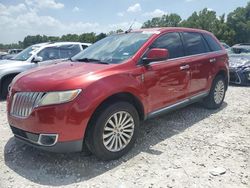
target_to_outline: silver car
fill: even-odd
[[[56,60],[63,59],[67,59],[77,54],[84,49],[90,45],[90,43],[68,42],[59,42],[55,43],[43,43],[30,46],[12,58],[8,60],[1,60],[0,63],[0,98],[5,99],[7,95],[8,91],[8,87],[14,77],[18,74],[25,71],[38,66],[45,65],[53,64]]]

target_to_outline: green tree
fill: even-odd
[[[60,41],[68,41],[75,42],[79,41],[79,36],[76,34],[66,34],[68,35],[63,35],[60,39]]]
[[[110,31],[107,35],[112,35],[124,32],[122,29],[118,29],[114,31]]]
[[[193,28],[197,28],[211,31],[214,32],[218,21],[215,11],[211,11],[206,8],[199,12],[200,13],[195,12],[186,20],[184,20],[181,24],[181,26]]]
[[[237,43],[250,42],[250,3],[249,1],[247,5],[244,9],[244,7],[240,7],[238,8],[228,15],[227,19],[227,23],[229,27],[233,29],[235,31],[234,42]]]
[[[100,40],[106,37],[108,35],[104,33],[101,33],[97,35],[96,38],[95,42]]]
[[[213,33],[218,39],[223,41],[227,43],[232,45],[234,42],[233,37],[234,39],[235,34],[234,30],[230,27],[229,27],[225,21],[225,15],[220,16],[220,17],[217,16],[215,11],[208,10],[207,8],[206,8],[199,12],[200,13],[195,12],[186,20],[182,21],[182,23],[180,25],[184,27],[197,28],[209,31]]]
[[[180,23],[182,19],[181,18],[178,14],[171,14],[167,15],[163,15],[162,17],[158,17],[152,18],[152,19],[145,22],[143,24],[142,28],[160,27],[175,27],[179,26]]]
[[[217,38],[222,41],[225,42],[230,45],[232,45],[236,42],[234,42],[235,32],[233,29],[228,26],[227,22],[225,22],[225,16],[223,13],[222,17],[221,15],[217,21],[216,21],[214,30],[213,31]]]
[[[79,36],[79,42],[94,43],[96,40],[96,34],[93,32],[89,33],[84,33]]]
[[[163,15],[162,17],[156,17],[143,23],[143,28],[158,27],[173,27],[180,26],[194,28],[198,28],[210,31],[216,35],[218,39],[223,41],[231,45],[236,43],[249,42],[250,44],[250,3],[249,1],[246,7],[242,7],[236,8],[233,12],[229,13],[226,20],[224,15],[218,17],[215,11],[211,11],[206,8],[198,12],[195,12],[189,17],[185,20],[182,21],[180,15],[176,14]],[[123,32],[121,29],[115,31],[111,31],[107,34],[103,33],[96,35],[96,33],[84,33],[80,35],[74,34],[69,34],[61,36],[62,37],[39,35],[31,36],[29,35],[24,38],[24,40],[14,44],[0,44],[0,49],[20,48],[24,48],[31,45],[44,42],[68,41],[72,41],[87,42],[93,43],[107,36],[108,35]]]

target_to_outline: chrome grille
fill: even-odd
[[[23,118],[27,117],[31,114],[33,110],[38,104],[41,99],[45,93],[39,92],[19,92],[14,95],[12,102],[10,114],[17,117],[21,117]]]

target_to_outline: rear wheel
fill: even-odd
[[[8,88],[11,83],[13,79],[13,77],[8,77],[4,79],[2,83],[0,95],[1,100],[2,99],[6,99],[6,98],[8,94]]]
[[[220,75],[215,78],[210,91],[209,95],[205,98],[204,97],[203,103],[205,106],[206,107],[210,109],[215,109],[219,108],[222,104],[224,100],[226,89],[225,78],[222,76]]]
[[[99,159],[106,160],[111,160],[116,159],[120,157],[129,151],[133,146],[137,135],[139,123],[139,118],[138,113],[134,106],[129,103],[125,102],[119,102],[112,104],[107,107],[102,109],[98,114],[95,119],[90,125],[88,132],[87,131],[86,143],[92,153],[96,155]]]

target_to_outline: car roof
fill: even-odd
[[[241,45],[237,44],[231,47],[233,48],[246,49],[250,49],[250,45],[244,44],[246,45]]]
[[[52,47],[56,46],[69,45],[77,45],[75,44],[82,45],[87,45],[87,46],[91,45],[91,43],[87,43],[75,42],[48,42],[44,43],[41,43],[32,45],[32,46],[37,48],[44,47]]]
[[[161,27],[159,28],[145,28],[131,31],[134,32],[142,32],[144,31],[149,32],[162,33],[170,31],[179,31],[194,32],[207,33],[211,33],[205,30],[199,29],[190,28],[180,27]]]
[[[236,44],[233,46],[250,46],[250,43],[238,43],[240,44]]]

